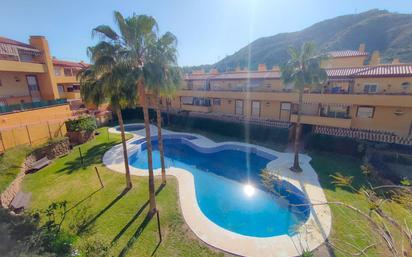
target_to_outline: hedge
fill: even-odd
[[[310,150],[314,150],[349,155],[360,158],[364,155],[365,149],[365,141],[363,141],[351,138],[319,134],[311,134],[306,142],[305,147]]]
[[[261,125],[248,124],[237,122],[233,122],[197,117],[192,117],[185,115],[170,114],[170,125],[177,127],[180,127],[193,130],[203,130],[212,132],[220,135],[233,137],[241,139],[244,139],[246,135],[252,140],[264,142],[270,141],[279,144],[288,144],[289,129],[285,128],[278,128]]]
[[[66,127],[68,132],[88,131],[89,132],[94,131],[97,127],[96,121],[94,117],[88,116],[83,116],[78,118],[66,121]]]

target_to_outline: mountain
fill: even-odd
[[[250,52],[250,64],[252,69],[255,69],[259,63],[265,63],[269,69],[274,65],[280,65],[286,62],[288,58],[288,54],[287,50],[290,46],[295,47],[300,47],[304,41],[310,41],[315,42],[319,50],[325,51],[351,49],[355,50],[358,49],[360,43],[366,43],[366,52],[380,51],[382,62],[389,62],[394,58],[398,58],[403,62],[412,62],[412,14],[402,14],[389,12],[385,10],[379,10],[375,9],[363,13],[341,16],[320,22],[313,25],[300,31],[288,33],[281,33],[273,36],[260,38],[239,50],[233,54],[212,65],[205,65],[194,67],[185,67],[185,72],[199,67],[207,69],[215,66],[219,71],[233,70],[238,66],[247,68],[248,64],[249,50]]]

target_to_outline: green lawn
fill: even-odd
[[[348,188],[336,187],[331,183],[332,181],[330,175],[339,172],[344,176],[354,176],[353,184],[356,188],[367,185],[367,181],[360,169],[361,162],[357,159],[346,156],[314,152],[309,154],[313,158],[311,164],[318,174],[320,182],[323,188],[329,202],[337,201],[344,202],[360,209],[367,213],[369,205],[364,195],[359,194]],[[379,236],[373,232],[369,223],[354,212],[343,207],[331,205],[333,217],[333,223],[332,232],[330,238],[332,244],[336,246],[334,252],[336,256],[348,256],[347,252],[354,253],[359,252],[358,249],[362,249],[371,244],[377,243],[377,247],[368,250],[368,256],[389,256],[385,249],[381,248],[383,244]],[[400,205],[394,202],[385,202],[384,207],[385,211],[395,218],[400,221],[406,220],[411,227],[412,225],[412,214]]]
[[[109,140],[106,128],[101,128],[101,133],[96,139],[80,146],[85,159],[85,168],[81,168],[78,149],[76,148],[68,155],[58,159],[50,166],[32,175],[26,177],[24,181],[24,190],[32,193],[32,209],[45,209],[51,202],[67,200],[69,210],[66,215],[63,225],[63,229],[73,234],[77,234],[76,246],[81,248],[88,242],[102,242],[106,245],[110,245],[110,255],[117,256],[185,256],[222,256],[222,254],[212,250],[197,239],[184,222],[178,203],[177,182],[174,178],[168,176],[168,184],[157,194],[157,201],[160,212],[161,228],[163,235],[163,240],[159,246],[157,223],[155,218],[149,220],[145,219],[147,212],[148,187],[147,178],[141,178],[133,177],[133,189],[123,195],[121,194],[125,185],[124,175],[107,170],[101,163],[102,154],[113,145],[119,142],[119,136],[111,134]],[[96,165],[99,170],[105,187],[100,190],[100,185],[94,169]],[[79,227],[87,227],[79,233]],[[155,180],[158,189],[160,180]]]
[[[8,150],[0,157],[0,192],[3,192],[8,186],[16,177],[20,171],[24,160],[27,155],[31,149],[29,146],[23,145],[22,146],[18,146]]]
[[[88,242],[100,241],[110,246],[110,255],[147,256],[222,256],[224,255],[211,249],[197,239],[187,226],[182,218],[178,201],[177,183],[174,178],[168,176],[168,185],[157,194],[158,206],[160,210],[161,228],[163,235],[163,242],[158,246],[159,240],[156,219],[146,220],[148,192],[147,178],[139,178],[133,177],[133,189],[123,196],[121,194],[125,184],[124,175],[112,172],[101,165],[101,155],[113,145],[119,142],[119,135],[111,135],[108,140],[107,130],[103,128],[100,135],[94,140],[81,146],[82,153],[85,157],[85,169],[81,166],[77,147],[68,155],[54,161],[52,165],[37,173],[26,177],[24,181],[24,190],[32,192],[32,209],[45,209],[51,202],[64,200],[68,201],[68,211],[63,224],[64,230],[77,235],[76,247],[82,248]],[[355,193],[350,190],[332,186],[329,175],[337,172],[354,177],[355,186],[363,185],[366,181],[359,169],[360,161],[354,158],[329,154],[312,152],[312,164],[316,171],[329,201],[343,201],[367,211],[368,205],[364,196]],[[371,231],[370,226],[351,211],[342,207],[332,206],[333,220],[333,227],[330,239],[332,244],[343,250],[333,250],[337,257],[349,255],[343,251],[356,252],[356,248],[361,248],[378,241],[376,236]],[[404,217],[412,226],[412,216],[398,204],[392,203],[386,203],[385,209],[396,217]],[[367,252],[368,256],[386,256],[381,247],[371,249]],[[95,165],[99,168],[105,188],[101,189],[94,169]],[[213,139],[220,138],[212,133],[201,133]],[[79,227],[87,227],[82,232],[78,234]],[[266,142],[265,146],[271,146],[270,142]],[[160,180],[155,180],[158,188]],[[227,140],[227,137],[220,137],[221,140]]]

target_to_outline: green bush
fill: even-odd
[[[306,143],[305,147],[310,150],[314,150],[326,152],[331,152],[341,154],[350,155],[355,157],[362,158],[365,152],[366,148],[366,141],[363,141],[351,138],[345,137],[340,137],[328,135],[318,134],[312,134],[308,139]]]
[[[194,130],[203,130],[212,132],[220,135],[239,138],[241,139],[248,138],[254,141],[266,142],[270,141],[280,145],[288,143],[289,131],[287,128],[276,128],[268,126],[249,124],[217,120],[207,118],[191,117],[182,115],[170,114],[170,124],[171,126]]]
[[[93,117],[89,116],[83,116],[76,119],[66,121],[66,125],[68,133],[69,132],[74,132],[85,131],[90,132],[94,131],[97,127],[96,121]]]

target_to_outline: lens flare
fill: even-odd
[[[255,189],[252,185],[248,184],[245,184],[243,188],[244,192],[247,195],[245,196],[252,197],[255,193]]]

